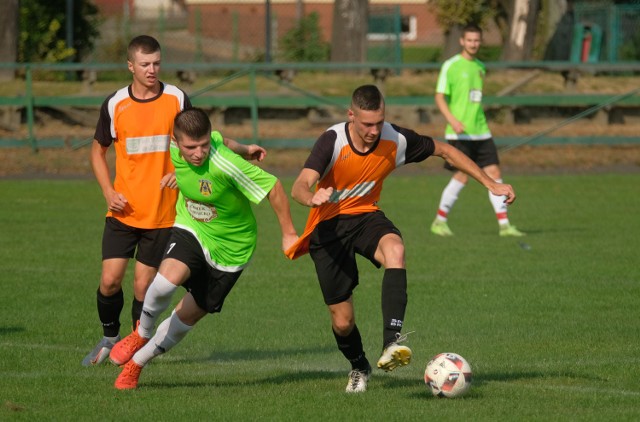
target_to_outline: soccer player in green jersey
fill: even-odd
[[[113,362],[124,367],[114,384],[117,389],[135,389],[143,366],[156,356],[165,353],[183,339],[193,326],[208,313],[220,312],[224,301],[248,263],[256,247],[257,227],[251,204],[260,202],[267,197],[277,217],[281,230],[283,251],[298,240],[291,218],[288,198],[279,180],[274,176],[246,161],[226,146],[232,143],[236,151],[239,144],[211,130],[211,124],[206,113],[200,109],[192,108],[177,114],[174,124],[174,138],[170,151],[179,191],[176,220],[158,272],[145,297],[141,319],[137,330],[115,345],[109,356]],[[188,290],[170,316],[161,323],[152,337],[156,319],[169,306],[173,293],[181,284]],[[248,147],[244,157],[255,157],[260,151],[251,151]]]
[[[496,181],[501,183],[502,179],[497,150],[487,123],[482,106],[482,96],[483,82],[486,72],[484,64],[476,57],[482,41],[482,31],[478,26],[471,24],[464,27],[460,41],[462,51],[448,60],[442,65],[437,82],[435,102],[448,123],[444,134],[448,142],[463,152]],[[454,172],[450,181],[442,193],[436,217],[431,226],[432,233],[442,236],[454,235],[447,224],[448,215],[468,180],[468,175],[445,162],[445,168]],[[489,193],[489,198],[495,212],[499,227],[499,236],[521,236],[525,234],[509,223],[505,198]]]

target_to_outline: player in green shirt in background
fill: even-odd
[[[447,141],[467,155],[495,181],[502,183],[502,178],[499,166],[498,152],[489,129],[482,106],[482,96],[483,82],[486,72],[484,64],[476,58],[482,39],[482,31],[478,26],[471,24],[464,27],[460,41],[462,52],[452,57],[443,64],[437,82],[435,102],[448,123],[444,133]],[[455,172],[442,193],[436,217],[431,226],[432,233],[442,236],[449,236],[453,235],[447,223],[449,213],[468,180],[468,176],[445,162],[445,168]],[[488,193],[498,221],[500,236],[522,236],[525,235],[509,222],[505,198]]]
[[[174,140],[171,145],[171,156],[175,169],[179,195],[176,207],[178,215],[158,273],[146,294],[139,326],[134,332],[115,345],[110,355],[112,362],[124,366],[114,385],[118,389],[135,389],[143,366],[156,356],[165,353],[185,337],[194,324],[208,313],[220,312],[224,301],[250,260],[256,246],[257,224],[250,203],[258,203],[267,197],[277,217],[282,234],[282,250],[288,249],[298,238],[291,218],[288,198],[280,182],[276,177],[253,165],[229,149],[226,145],[241,145],[211,130],[211,124],[206,112],[193,107],[176,115],[174,126]],[[169,305],[174,292],[181,284],[188,290],[169,317],[158,326],[155,335],[151,337],[157,318]],[[262,159],[265,151],[256,145],[247,146],[244,157]]]

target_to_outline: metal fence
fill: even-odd
[[[598,60],[612,62],[636,60],[640,59],[640,22],[640,4],[606,4],[602,5],[586,4],[576,4],[575,9],[575,20],[577,28],[582,27],[588,27],[598,44],[599,50],[595,56]]]

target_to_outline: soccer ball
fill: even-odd
[[[471,385],[472,377],[472,371],[468,362],[461,356],[455,353],[441,353],[432,358],[427,364],[424,376],[425,383],[434,396],[441,397],[452,398],[461,396],[467,392]]]

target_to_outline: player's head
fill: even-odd
[[[132,39],[129,44],[127,50],[127,60],[131,62],[135,61],[135,53],[140,52],[144,54],[152,54],[157,52],[161,52],[161,48],[159,42],[154,38],[150,36],[146,35],[140,35]]]
[[[367,110],[372,111],[377,110],[384,106],[384,99],[378,87],[374,85],[362,85],[354,90],[352,95],[351,108],[362,110]]]
[[[184,110],[177,114],[174,120],[174,125],[173,134],[182,156],[188,162],[196,166],[202,165],[209,156],[211,134],[212,126],[208,116],[201,108],[190,108]]]
[[[134,86],[141,86],[150,89],[156,88],[159,84],[158,76],[160,71],[161,55],[161,51],[159,43],[155,38],[145,35],[141,35],[132,39],[128,47],[127,53],[128,67],[132,73]]]
[[[385,118],[385,105],[383,96],[379,89],[374,85],[364,85],[359,87],[353,92],[351,106],[348,112],[349,121],[351,122],[350,132],[352,136],[352,141],[357,143],[362,142],[369,145],[377,141],[379,137]]]
[[[460,44],[462,48],[462,55],[468,58],[472,58],[476,56],[482,42],[482,30],[477,24],[471,23],[462,28],[462,34],[460,38]]]
[[[462,31],[462,35],[463,37],[468,33],[474,33],[478,34],[482,37],[482,30],[477,24],[473,23],[468,23],[463,27]]]

